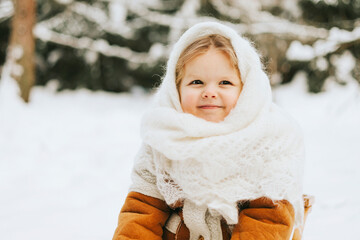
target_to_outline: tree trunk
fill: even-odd
[[[33,29],[36,19],[36,5],[35,0],[13,0],[14,4],[14,14],[12,22],[12,29],[10,39],[9,52],[10,58],[13,58],[14,63],[11,70],[11,76],[18,82],[22,98],[25,102],[29,102],[30,91],[35,81],[35,70],[34,57],[35,43],[33,33]]]

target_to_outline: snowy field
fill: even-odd
[[[141,115],[148,107],[152,97],[141,93],[129,94],[114,94],[84,90],[56,92],[51,84],[45,88],[35,87],[32,93],[31,103],[26,106],[10,95],[3,83],[0,99],[0,239],[9,240],[100,240],[111,239],[117,223],[117,217],[130,184],[130,173],[133,159],[140,144],[139,129]],[[304,182],[305,193],[315,195],[316,202],[306,224],[304,240],[360,239],[360,194],[359,190],[360,178],[360,88],[356,83],[349,83],[347,87],[343,87],[327,84],[327,92],[315,95],[305,93],[304,80],[301,76],[293,83],[274,90],[274,99],[278,104],[286,109],[298,120],[304,131],[307,150],[306,172]]]

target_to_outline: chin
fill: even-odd
[[[220,122],[224,120],[224,118],[218,117],[212,117],[206,116],[208,117],[202,117],[204,120],[212,122],[217,122],[215,123]]]

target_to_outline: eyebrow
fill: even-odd
[[[185,77],[187,77],[197,79],[199,79],[204,78],[202,76],[194,74],[190,74]],[[228,75],[224,75],[218,78],[223,79],[229,79],[234,76]]]
[[[190,74],[185,77],[197,78],[201,78],[201,76],[192,74]]]

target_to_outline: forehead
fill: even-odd
[[[238,70],[231,61],[231,59],[227,53],[221,50],[213,48],[211,48],[204,53],[199,54],[195,56],[189,61],[184,65],[185,77],[195,75],[201,74],[222,75],[228,75],[237,74]]]

